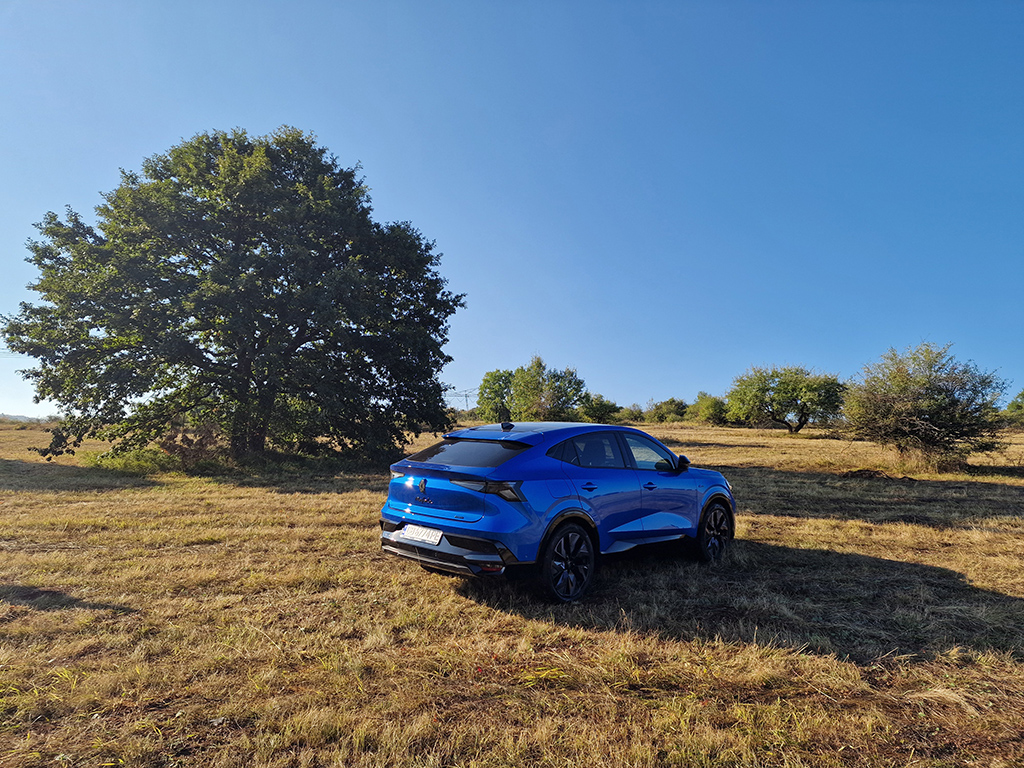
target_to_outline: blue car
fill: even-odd
[[[445,435],[442,441],[392,465],[388,497],[381,511],[382,551],[419,562],[424,568],[471,576],[501,575],[514,566],[535,565],[543,589],[556,601],[571,602],[580,599],[593,582],[599,554],[623,552],[638,545],[691,538],[699,560],[718,560],[734,536],[736,507],[729,483],[719,472],[693,467],[685,456],[678,456],[648,434],[631,427],[573,423],[504,423],[462,429]]]

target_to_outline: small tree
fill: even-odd
[[[940,347],[927,343],[901,353],[891,348],[878,362],[865,367],[860,381],[852,385],[846,399],[845,413],[848,427],[852,435],[885,445],[892,445],[901,453],[917,453],[934,465],[962,459],[974,452],[991,450],[997,447],[1001,420],[996,404],[1006,384],[992,373],[982,371],[972,363],[959,363],[949,352],[950,344]]]
[[[723,398],[712,396],[702,390],[698,395],[696,401],[686,410],[686,420],[715,425],[723,425],[727,423],[727,404]]]
[[[617,420],[617,414],[622,410],[620,406],[598,394],[585,393],[578,408],[581,416],[586,422],[608,424]]]
[[[753,368],[735,379],[733,387],[727,395],[729,419],[756,424],[773,423],[785,426],[790,433],[798,433],[809,421],[835,418],[841,411],[845,386],[833,375],[815,373],[803,367],[791,367]]]

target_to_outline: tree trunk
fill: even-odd
[[[230,436],[230,449],[232,458],[238,461],[263,454],[265,450],[270,421],[276,396],[271,392],[264,392],[254,398],[250,397],[239,403],[231,423]]]
[[[266,446],[266,440],[276,395],[271,391],[262,392],[258,399],[256,412],[253,416],[249,429],[247,450],[250,455],[260,455],[264,453]]]

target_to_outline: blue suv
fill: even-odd
[[[677,456],[648,434],[631,427],[572,423],[504,423],[451,431],[440,442],[392,465],[388,497],[381,511],[382,551],[417,561],[425,568],[470,576],[501,575],[511,566],[536,564],[542,587],[555,601],[570,602],[581,598],[593,581],[599,554],[622,552],[640,544],[686,539],[693,540],[699,560],[719,560],[734,535],[736,506],[729,483],[719,472],[693,467],[685,456]]]

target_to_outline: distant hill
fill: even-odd
[[[37,421],[42,421],[42,419],[24,416],[16,415],[0,414],[0,421],[30,422]]]

